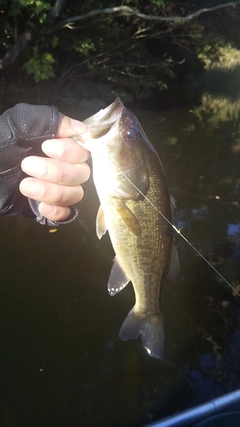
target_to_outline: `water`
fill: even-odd
[[[53,232],[31,220],[16,218],[0,218],[1,243],[0,332],[1,347],[0,366],[1,397],[0,402],[0,425],[4,427],[138,427],[240,387],[240,367],[239,298],[180,237],[176,235],[181,264],[181,275],[175,284],[164,283],[162,302],[166,336],[164,360],[156,360],[149,357],[138,341],[122,342],[118,339],[118,331],[126,315],[133,305],[134,297],[131,285],[114,297],[108,296],[106,284],[112,263],[113,253],[107,236],[99,243],[93,231],[98,202],[93,186],[89,183],[85,199],[81,206],[80,219]],[[239,214],[240,172],[239,164],[240,137],[238,104],[225,99],[205,96],[200,106],[166,111],[134,110],[150,139],[162,158],[171,192],[177,201],[176,225],[196,247],[239,292],[240,280],[240,237]]]

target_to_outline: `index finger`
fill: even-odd
[[[53,139],[44,141],[41,147],[43,152],[48,156],[55,159],[58,159],[74,164],[85,162],[90,156],[90,153],[86,149],[79,145],[74,141],[70,138],[61,138],[57,139]]]

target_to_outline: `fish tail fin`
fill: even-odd
[[[137,338],[141,335],[142,344],[149,354],[151,356],[157,358],[161,358],[163,353],[164,343],[164,330],[162,313],[160,312],[143,316],[134,311],[134,307],[129,313],[122,325],[119,334],[119,338],[124,341]]]

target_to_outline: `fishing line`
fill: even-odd
[[[131,180],[109,157],[108,158],[120,172],[135,189],[143,196],[146,200],[162,217],[174,230],[177,234],[179,234],[188,245],[204,260],[221,279],[239,296],[240,296],[240,294],[230,283],[212,264],[208,261],[194,245],[182,234],[180,229],[179,229],[173,224],[171,222],[151,201]]]
[[[162,217],[173,229],[176,233],[180,235],[183,240],[197,253],[197,255],[201,257],[208,265],[226,284],[239,296],[240,296],[240,294],[223,275],[216,269],[186,237],[182,234],[180,229],[179,229],[173,224],[171,222],[152,202],[131,180],[119,167],[109,156],[105,153],[108,159],[119,171],[125,178],[145,199]],[[94,152],[94,150],[91,150],[81,140],[79,134],[76,138],[76,135],[71,138],[84,148],[87,148],[89,151]]]

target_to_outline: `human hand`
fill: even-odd
[[[81,184],[88,180],[90,173],[90,169],[86,161],[89,157],[89,152],[72,140],[70,136],[83,133],[87,131],[86,124],[58,113],[58,126],[56,138],[44,141],[42,145],[42,150],[48,157],[31,156],[24,158],[21,164],[22,171],[31,176],[22,180],[19,187],[22,194],[30,198],[41,202],[38,208],[41,214],[50,220],[59,221],[65,220],[70,214],[70,206],[78,202],[83,198],[84,192]]]

